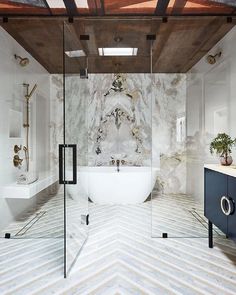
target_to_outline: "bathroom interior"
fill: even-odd
[[[232,1],[161,1],[94,1],[4,1],[0,3],[0,240],[0,294],[95,294],[217,294],[236,294],[236,258],[235,233],[227,234],[217,222],[210,223],[205,196],[208,169],[217,165],[219,171],[231,177],[236,177],[234,162],[229,168],[219,166],[219,155],[210,153],[210,144],[217,134],[226,133],[234,139],[236,135],[236,124],[234,112],[236,105],[236,4]],[[236,164],[236,147],[231,154]],[[214,247],[209,247],[213,237]]]

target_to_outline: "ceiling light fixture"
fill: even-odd
[[[86,56],[85,52],[82,50],[76,50],[72,51],[65,51],[65,52],[67,56],[72,58],[77,57],[82,57]]]
[[[99,54],[101,56],[136,56],[138,51],[138,48],[130,48],[132,47],[123,48],[119,47],[111,48],[105,47],[107,48],[98,48]]]

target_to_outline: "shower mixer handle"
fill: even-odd
[[[21,158],[17,155],[15,155],[13,159],[13,163],[15,167],[18,167],[22,165],[22,163],[23,159],[19,159]]]
[[[18,154],[18,152],[22,149],[22,145],[18,146],[19,145],[14,145],[14,153],[17,154]]]

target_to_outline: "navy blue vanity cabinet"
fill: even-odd
[[[204,214],[208,221],[209,248],[213,248],[213,231],[212,227],[214,223],[227,237],[232,239],[236,241],[236,214],[235,210],[236,200],[236,177],[229,176],[229,175],[205,168],[205,183],[204,206]]]
[[[227,230],[227,216],[222,212],[221,207],[221,200],[222,196],[226,196],[227,194],[227,175],[211,170],[207,169],[205,169],[205,196],[204,213],[205,217],[209,220],[224,232],[228,231]]]
[[[227,236],[232,239],[236,241],[236,214],[235,210],[236,198],[236,178],[234,177],[228,176],[228,192],[229,204],[231,207],[231,211],[229,215],[228,216],[228,223]]]

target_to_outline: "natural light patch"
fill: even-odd
[[[28,5],[39,7],[45,7],[45,4],[43,0],[10,0],[12,1],[8,1],[10,2],[23,4]]]
[[[65,51],[65,52],[67,56],[72,58],[73,57],[82,57],[86,56],[85,52],[82,50],[76,50],[72,51]]]
[[[101,56],[136,56],[137,54],[138,48],[130,48],[126,47],[128,48],[98,48],[99,54]]]
[[[128,5],[124,5],[123,7],[120,7],[120,9],[141,9],[139,10],[144,9],[152,9],[156,8],[157,2],[156,0],[154,1],[144,1],[140,3]]]
[[[50,8],[54,9],[55,8],[65,8],[65,5],[63,0],[47,0],[47,2]]]
[[[88,1],[86,0],[75,0],[75,2],[78,8],[89,8],[88,3]]]

